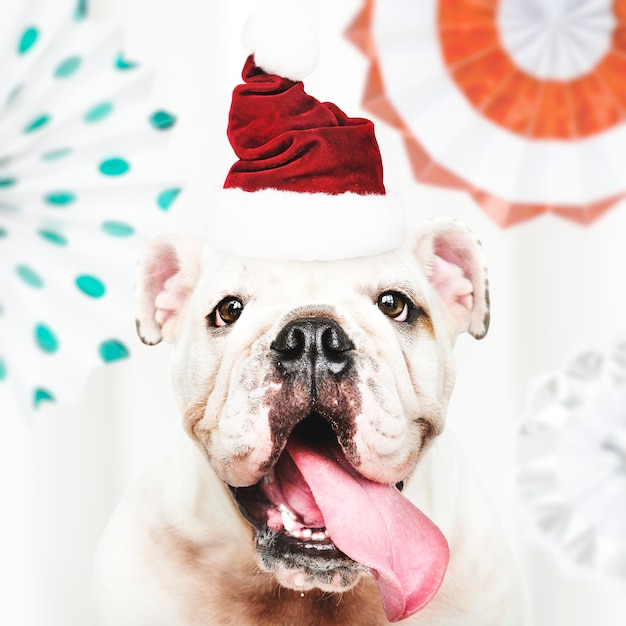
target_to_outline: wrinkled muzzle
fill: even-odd
[[[331,591],[343,591],[353,585],[365,570],[377,580],[387,618],[392,621],[406,618],[427,604],[441,585],[449,558],[447,542],[435,524],[401,494],[402,485],[381,484],[368,479],[357,472],[358,458],[354,445],[355,417],[361,409],[357,383],[354,345],[338,323],[328,318],[307,317],[291,321],[282,328],[271,345],[274,374],[282,383],[276,386],[283,397],[274,399],[270,416],[275,451],[266,468],[267,473],[256,485],[231,489],[242,513],[254,528],[261,566],[277,573],[297,587],[318,587]]]

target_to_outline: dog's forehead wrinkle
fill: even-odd
[[[275,262],[224,256],[219,263],[207,267],[204,273],[208,283],[225,291],[240,289],[265,293],[286,291],[280,287],[288,283],[292,289],[307,293],[335,289],[353,289],[360,284],[363,289],[364,276],[368,277],[365,284],[382,283],[418,284],[422,275],[412,254],[405,254],[398,258],[399,252],[392,252],[374,257],[318,262]]]

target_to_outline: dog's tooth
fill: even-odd
[[[279,505],[279,509],[281,513],[281,519],[285,529],[290,532],[299,526],[296,522],[294,514],[284,505]]]
[[[311,539],[312,537],[312,533],[311,529],[307,528],[303,528],[299,533],[300,537],[306,539]]]
[[[264,484],[265,484],[269,485],[273,483],[275,479],[275,472],[273,468],[272,468],[269,473],[264,476],[263,479]]]
[[[315,531],[317,532],[312,532],[311,537],[312,540],[318,541],[322,541],[326,539],[327,539],[328,535],[325,531]]]
[[[279,504],[278,508],[281,512],[281,514],[285,514],[289,516],[291,519],[295,521],[297,519],[296,514],[292,511],[284,504]]]

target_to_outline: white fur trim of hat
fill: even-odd
[[[382,196],[376,195],[305,193],[268,189],[251,192],[233,188],[218,190],[212,195],[206,223],[206,238],[211,247],[224,253],[245,257],[281,261],[325,261],[375,255],[395,249],[402,244],[405,234],[404,208],[398,196],[392,193]]]

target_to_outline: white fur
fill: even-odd
[[[455,376],[452,346],[459,331],[484,336],[487,299],[481,252],[460,224],[436,219],[402,247],[380,256],[321,263],[278,263],[220,255],[207,248],[202,253],[184,237],[163,236],[149,246],[139,265],[139,318],[143,339],[155,343],[162,338],[174,343],[173,384],[183,420],[189,432],[176,428],[167,444],[121,504],[100,546],[96,580],[96,597],[102,626],[247,626],[387,623],[370,576],[337,598],[306,586],[303,599],[293,585],[279,588],[281,570],[264,570],[256,557],[251,528],[239,512],[224,482],[236,486],[252,485],[264,475],[260,465],[268,456],[270,426],[264,401],[283,384],[272,377],[271,341],[290,319],[312,316],[331,316],[355,344],[361,405],[357,405],[355,445],[359,456],[358,471],[367,478],[391,484],[407,478],[404,494],[434,522],[449,541],[451,560],[442,587],[424,609],[401,623],[411,626],[526,626],[527,620],[517,569],[490,505],[469,464],[443,423]],[[388,318],[375,306],[379,293],[402,288],[428,312],[428,322],[410,328]],[[240,319],[227,330],[208,327],[206,317],[226,293],[240,296],[246,305]],[[424,448],[421,431],[408,427],[422,416],[438,435]],[[333,613],[333,622],[319,619],[324,610]],[[270,605],[272,618],[262,611]],[[196,280],[192,294],[186,287]],[[159,315],[167,322],[159,329]]]
[[[310,25],[293,8],[280,3],[265,3],[251,13],[244,25],[241,38],[245,50],[254,56],[256,65],[269,74],[276,74],[294,81],[301,81],[316,68],[319,57],[319,45],[315,33]]]
[[[206,234],[208,243],[217,250],[237,256],[273,260],[322,261],[371,256],[392,250],[402,245],[405,234],[404,208],[398,196],[392,193],[384,195],[361,195],[350,193],[331,195],[320,193],[298,193],[271,189],[249,192],[234,188],[216,190],[211,199],[206,222]]]

